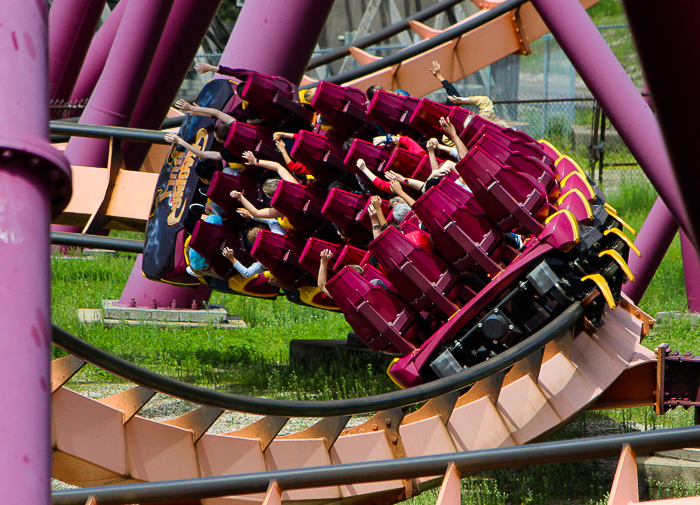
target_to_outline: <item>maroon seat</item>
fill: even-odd
[[[328,262],[328,278],[332,277],[337,271],[335,264],[338,257],[343,247],[342,245],[332,243],[315,238],[311,238],[306,241],[305,246],[299,258],[299,263],[303,268],[314,276],[318,275],[320,264],[320,255],[322,251],[328,249],[332,251],[333,255],[332,259]]]
[[[343,141],[334,137],[326,137],[306,131],[300,131],[297,135],[293,146],[290,152],[291,157],[306,166],[320,184],[327,185],[353,172],[346,167],[343,160]]]
[[[501,127],[477,114],[470,114],[466,126],[463,122],[463,130],[459,135],[463,142],[467,145],[474,138],[479,136],[480,130],[485,127],[489,128],[501,133],[501,135],[509,139],[516,140],[526,143],[531,143],[542,149],[537,141],[522,131],[511,128]]]
[[[354,139],[344,159],[344,165],[357,174],[357,159],[363,159],[367,167],[374,172],[380,173],[384,171],[385,166],[392,155],[392,151],[390,148],[375,146],[370,142],[359,139]]]
[[[380,90],[375,92],[371,101],[367,109],[367,114],[375,121],[390,133],[396,135],[404,135],[417,140],[421,138],[422,134],[411,125],[409,121],[421,99],[416,98],[396,95],[385,91]]]
[[[490,220],[505,232],[515,231],[520,232],[526,231],[533,234],[539,234],[543,229],[542,224],[549,213],[550,208],[547,199],[547,193],[543,185],[533,177],[516,171],[504,165],[481,148],[473,148],[458,164],[456,168],[471,190],[475,198]]]
[[[374,121],[366,114],[366,94],[355,88],[342,86],[323,81],[318,86],[310,104],[333,128],[339,136],[346,138],[361,137],[374,130]]]
[[[530,156],[526,156],[518,152],[514,152],[507,148],[499,139],[494,136],[488,135],[483,135],[474,141],[471,147],[480,147],[502,163],[516,170],[529,175],[538,180],[545,187],[551,203],[558,198],[560,193],[555,174],[551,167],[546,164],[539,159]]]
[[[551,161],[546,155],[540,144],[524,141],[522,139],[503,134],[506,129],[501,129],[495,125],[488,124],[484,126],[478,131],[467,145],[468,149],[472,148],[482,136],[487,136],[496,140],[509,150],[527,157],[531,157],[543,162],[550,167],[553,165]]]
[[[247,249],[245,237],[243,232],[228,225],[218,225],[200,220],[195,224],[189,246],[202,255],[217,274],[226,279],[237,273],[230,261],[221,254],[225,246],[233,249],[236,259],[248,267],[254,263],[253,259]]]
[[[372,283],[350,267],[346,267],[329,280],[326,286],[350,325],[359,338],[372,350],[407,355],[415,350],[419,335],[418,328],[418,319],[415,312],[410,308],[397,296]]]
[[[313,119],[313,112],[307,109],[298,101],[296,88],[283,78],[267,76],[250,70],[248,75],[238,88],[238,93],[240,97],[250,103],[260,114],[266,123],[271,127],[279,129],[298,122],[306,123],[310,126]]]
[[[465,128],[464,126],[467,119],[474,115],[469,111],[462,107],[457,106],[453,107],[448,116],[451,123],[454,125],[457,134],[460,138]]]
[[[339,227],[346,238],[355,246],[362,247],[372,240],[371,223],[367,209],[369,205],[369,197],[334,188],[329,193],[322,209],[322,213],[326,218]],[[383,211],[386,216],[388,213],[388,204],[383,200]]]
[[[443,134],[439,122],[440,117],[448,117],[452,111],[453,107],[438,103],[425,98],[420,100],[417,106],[409,120],[409,124],[428,138],[436,138],[440,140]]]
[[[290,290],[295,290],[310,283],[314,280],[310,274],[303,270],[299,262],[299,257],[304,249],[305,239],[292,235],[279,235],[263,229],[258,234],[252,249],[251,254],[255,259],[267,267],[276,278]]]
[[[269,130],[260,126],[254,126],[239,122],[234,122],[231,126],[228,136],[225,143],[225,147],[240,159],[245,151],[251,151],[258,157],[278,162],[284,165],[284,159],[281,153],[277,149],[272,138],[272,132]],[[274,176],[273,172],[256,167],[249,175],[260,174],[260,178]]]
[[[270,204],[274,208],[283,214],[300,234],[306,236],[314,236],[328,232],[329,224],[321,211],[325,202],[326,193],[322,189],[311,186],[307,186],[282,180],[278,184]]]
[[[230,193],[235,190],[243,193],[246,198],[257,208],[261,209],[267,207],[265,202],[260,183],[243,174],[237,176],[220,172],[216,172],[213,177],[207,192],[207,197],[226,211],[227,215],[227,222],[230,222],[236,226],[244,226],[248,220],[240,216],[236,211],[242,207],[239,201],[231,197]]]
[[[485,216],[466,205],[460,204],[451,198],[438,186],[430,189],[414,204],[412,208],[431,235],[432,241],[445,258],[449,261],[462,273],[478,270],[478,266],[493,277],[502,270],[496,262],[502,257],[503,247],[502,234]],[[466,195],[472,199],[471,195]]]
[[[386,272],[388,278],[394,286],[401,297],[415,310],[419,312],[424,311],[428,312],[437,308],[449,317],[459,310],[453,302],[459,297],[459,288],[458,284],[459,274],[440,257],[420,246],[415,245],[411,240],[394,228],[388,228],[370,244],[370,250],[375,256]]]
[[[405,177],[412,177],[422,162],[425,155],[413,153],[403,148],[397,147],[391,153],[389,158],[383,167],[384,172],[391,170]],[[428,167],[430,166],[428,159]]]
[[[364,266],[367,262],[371,254],[369,251],[349,245],[344,245],[337,256],[334,255],[335,261],[333,268],[336,272],[343,268],[342,267],[350,265],[359,265]]]

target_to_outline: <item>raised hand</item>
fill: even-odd
[[[382,201],[382,200],[379,196],[375,195],[370,198],[371,207],[373,207],[377,212],[381,211]]]
[[[194,70],[200,74],[201,74],[209,72],[214,72],[218,70],[218,66],[213,66],[209,64],[205,63],[198,63],[194,65]]]
[[[332,250],[328,249],[324,249],[320,254],[320,259],[321,263],[327,264],[333,256]]]
[[[244,160],[244,164],[249,165],[257,166],[258,164],[258,160],[256,159],[254,154],[250,151],[245,151],[242,156]]]
[[[237,213],[244,218],[248,219],[253,217],[252,216],[248,210],[243,208],[239,208],[238,210],[237,208]]]
[[[223,249],[222,254],[222,255],[228,259],[233,263],[237,260],[236,259],[234,253],[234,252],[231,248],[227,247]]]
[[[358,159],[356,163],[357,167],[361,170],[363,171],[368,168],[367,167],[365,161],[362,159]]]
[[[240,192],[235,190],[230,192],[230,196],[234,199],[236,199],[240,200],[243,198],[243,194]]]
[[[450,101],[456,104],[459,103],[469,103],[469,102],[468,98],[461,97],[457,96],[450,96]]]
[[[187,112],[191,112],[193,108],[193,105],[182,99],[178,99],[175,103],[175,107],[182,110]]]
[[[441,117],[439,120],[442,130],[449,136],[456,136],[456,130],[448,118]]]
[[[286,152],[286,147],[284,141],[280,138],[274,140],[277,148],[280,152]]]
[[[169,143],[173,144],[178,143],[182,140],[177,134],[173,133],[166,133],[164,136],[164,140]]]
[[[392,181],[402,181],[406,178],[401,175],[396,173],[396,172],[390,170],[384,173],[384,175],[387,180]]]
[[[428,150],[433,150],[437,149],[438,145],[438,141],[436,138],[432,138],[428,140],[426,146]]]
[[[435,76],[436,76],[436,74],[440,73],[441,67],[441,66],[438,61],[433,61],[432,63],[432,67],[430,70],[431,73]]]
[[[393,179],[390,183],[390,187],[393,194],[400,195],[404,193],[403,189],[400,182]]]

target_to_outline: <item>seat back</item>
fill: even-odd
[[[353,269],[346,267],[328,281],[326,287],[358,337],[372,350],[407,355],[414,351],[415,347],[410,343],[416,341],[418,334],[416,313],[397,296],[373,284]]]
[[[314,278],[299,265],[299,259],[305,244],[305,240],[299,237],[291,235],[278,235],[266,230],[259,231],[251,252],[253,258],[265,265],[276,278],[290,290],[295,290],[312,282]]]
[[[458,106],[453,107],[448,116],[450,121],[455,128],[457,134],[460,138],[465,128],[465,124],[467,120],[471,121],[470,117],[474,115],[465,108]]]
[[[389,132],[395,135],[404,135],[417,140],[423,135],[410,124],[410,119],[421,99],[416,98],[396,95],[385,91],[380,90],[375,92],[371,101],[367,109],[367,114],[377,123]]]
[[[345,237],[355,246],[362,247],[366,245],[372,238],[371,228],[364,225],[360,220],[369,200],[367,196],[359,195],[336,188],[329,192],[322,210],[322,214],[330,221],[339,227]]]
[[[247,248],[244,232],[227,225],[218,225],[200,220],[195,225],[188,245],[202,255],[217,274],[226,279],[237,273],[229,260],[222,255],[222,251],[226,247],[233,249],[236,259],[247,267],[255,263]]]
[[[207,197],[225,210],[227,214],[227,221],[232,223],[237,226],[243,226],[247,223],[247,219],[243,218],[237,213],[237,209],[242,208],[240,202],[229,195],[233,191],[239,191],[257,208],[263,208],[267,206],[265,202],[260,183],[249,177],[243,174],[237,176],[220,172],[216,172],[213,177],[207,192]]]
[[[307,167],[319,183],[326,185],[343,177],[350,172],[344,164],[343,141],[334,137],[327,137],[306,131],[300,131],[297,135],[293,146],[290,152],[290,156]]]
[[[358,159],[363,159],[370,170],[379,173],[383,172],[387,163],[391,157],[392,153],[390,148],[374,146],[373,143],[358,139],[354,139],[348,151],[345,156],[344,161],[345,166],[356,173],[358,171],[356,163]]]
[[[367,250],[359,248],[346,244],[341,248],[337,257],[334,254],[335,261],[333,268],[336,272],[343,268],[342,267],[350,265],[359,265],[364,266],[369,259],[371,253]]]
[[[504,232],[514,231],[519,232],[525,231],[536,234],[542,231],[542,224],[549,211],[547,200],[547,193],[543,185],[529,175],[518,172],[503,164],[481,148],[473,148],[457,165],[456,169],[468,185],[477,201],[488,217]]]
[[[311,238],[307,240],[303,250],[299,258],[299,264],[312,275],[317,276],[319,271],[320,263],[320,255],[322,251],[328,249],[332,251],[333,255],[332,259],[328,262],[328,278],[332,277],[338,270],[335,265],[343,247],[342,245],[332,243],[315,238]]]
[[[425,136],[429,138],[436,138],[440,140],[443,134],[438,120],[442,117],[447,118],[452,111],[453,107],[438,103],[428,99],[422,98],[419,102],[409,120],[409,124]]]
[[[242,159],[243,152],[247,151],[251,151],[258,157],[278,162],[284,165],[284,159],[281,153],[277,150],[272,137],[273,132],[264,127],[249,125],[245,123],[236,121],[232,124],[224,146],[235,155]],[[256,174],[265,174],[258,177],[270,178],[274,173],[256,167],[249,175],[258,178]]]
[[[403,148],[398,147],[395,148],[384,166],[384,172],[391,170],[405,177],[412,177],[416,170],[423,160],[423,156],[409,151]]]
[[[502,256],[504,244],[501,231],[472,206],[461,204],[449,197],[447,193],[440,188],[451,186],[447,184],[429,189],[412,207],[430,234],[433,242],[442,255],[458,269],[460,273],[485,271],[493,276],[501,270],[496,263]],[[465,192],[467,199],[473,200],[472,196]]]
[[[473,147],[476,142],[483,136],[487,136],[497,140],[505,147],[514,153],[518,153],[528,157],[533,157],[550,165],[549,159],[544,152],[543,148],[539,143],[527,141],[522,138],[512,135],[507,135],[508,132],[518,132],[514,130],[502,128],[490,123],[483,125],[473,136],[469,142],[465,142],[468,148]]]
[[[320,81],[310,105],[325,118],[325,119],[341,137],[350,138],[361,136],[374,129],[374,121],[366,114],[366,94],[359,89],[337,85],[326,81]]]
[[[436,306],[450,317],[457,309],[446,296],[452,292],[457,283],[459,274],[440,257],[415,244],[395,228],[387,228],[381,235],[372,241],[370,249],[386,272],[388,278],[392,283],[401,297],[405,301],[416,311],[429,311]]]
[[[264,75],[251,70],[243,85],[239,89],[239,96],[250,103],[261,115],[267,124],[274,128],[280,128],[300,120],[310,124],[314,114],[297,101],[296,90],[292,84],[281,78]]]
[[[459,135],[465,144],[467,144],[477,137],[480,130],[485,126],[501,133],[501,135],[507,138],[515,140],[519,140],[525,143],[530,143],[535,144],[541,148],[535,139],[521,131],[516,129],[499,126],[477,114],[471,114],[468,118],[467,124],[464,126],[464,130]]]
[[[325,202],[325,193],[322,189],[282,180],[278,184],[275,192],[271,200],[271,206],[283,214],[300,234],[306,236],[313,236],[326,228],[328,224],[321,211]]]

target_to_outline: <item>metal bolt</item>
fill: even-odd
[[[398,440],[396,436],[392,436],[391,438],[391,442],[396,445]]]
[[[514,325],[509,325],[509,330],[513,330],[514,329]]]
[[[497,308],[495,309],[494,310],[494,314],[497,314],[499,311],[499,309]]]
[[[3,160],[8,161],[12,159],[13,155],[12,151],[8,149],[7,149],[2,152],[2,156]]]
[[[482,328],[483,326],[483,324],[482,323],[478,323],[477,326],[478,328]]]
[[[375,431],[379,430],[378,429],[378,425],[377,424],[373,424],[372,426],[372,430]]]
[[[157,303],[156,298],[153,298],[151,302],[151,309],[157,309]]]
[[[391,427],[391,421],[390,419],[386,419],[385,423],[387,428]]]
[[[492,344],[495,345],[499,344],[498,343],[498,340],[494,339],[493,341],[492,339]]]
[[[31,168],[37,168],[40,166],[41,162],[40,158],[36,157],[31,157],[29,161],[29,164]]]
[[[133,296],[130,301],[130,307],[136,307],[136,300]]]
[[[360,429],[359,428],[358,433],[364,433],[364,429]]]

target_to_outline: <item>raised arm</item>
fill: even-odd
[[[327,270],[328,264],[333,255],[331,250],[326,249],[321,252],[320,257],[320,263],[318,277],[318,286],[321,292],[322,292],[331,298],[333,297],[331,295],[326,288],[327,280]]]
[[[214,66],[207,63],[198,63],[194,65],[194,70],[200,74],[201,74],[209,72],[218,72],[219,70],[219,66]]]
[[[420,191],[424,183],[416,179],[408,178],[405,177],[392,171],[387,171],[384,176],[390,181],[397,181],[412,188]]]
[[[439,121],[442,129],[448,137],[452,140],[454,144],[457,149],[458,154],[458,158],[461,160],[468,152],[466,147],[462,141],[457,134],[454,125],[451,124],[449,118],[445,118],[441,117]]]
[[[368,212],[372,225],[373,238],[377,238],[381,232],[381,229],[384,224],[386,224],[386,220],[382,208],[382,199],[378,196],[372,196],[370,200],[370,204],[368,208]]]
[[[189,151],[201,158],[210,159],[221,161],[222,158],[219,152],[215,151],[204,151],[186,142],[177,135],[173,133],[168,133],[163,136],[165,141],[173,144],[177,143],[179,145],[186,148]]]
[[[244,208],[249,213],[251,217],[259,219],[269,219],[283,217],[283,214],[273,208],[259,209],[252,205],[242,193],[237,191],[232,191],[230,194],[231,197],[239,200]]]
[[[280,139],[283,137],[275,138],[273,136],[277,149],[279,150],[283,157],[286,165],[289,165],[293,161],[287,152],[285,144],[283,140]],[[281,135],[287,135],[285,134],[275,133],[274,136]]]
[[[391,181],[391,189],[394,194],[404,199],[409,207],[413,208],[412,207],[415,202],[415,200],[408,195],[404,190],[400,182],[396,181]]]
[[[430,138],[427,143],[426,146],[429,157],[432,172],[438,170],[438,165],[436,156],[435,152],[438,145],[437,139],[433,138]]]
[[[256,159],[254,155],[251,151],[245,151],[242,156],[246,165],[259,166],[276,172],[282,180],[296,184],[298,182],[294,177],[287,169],[277,162],[266,160]]]
[[[190,104],[182,99],[180,99],[175,102],[175,107],[193,115],[208,116],[216,118],[227,124],[233,123],[236,120],[231,116],[215,108],[200,107],[195,104]]]

